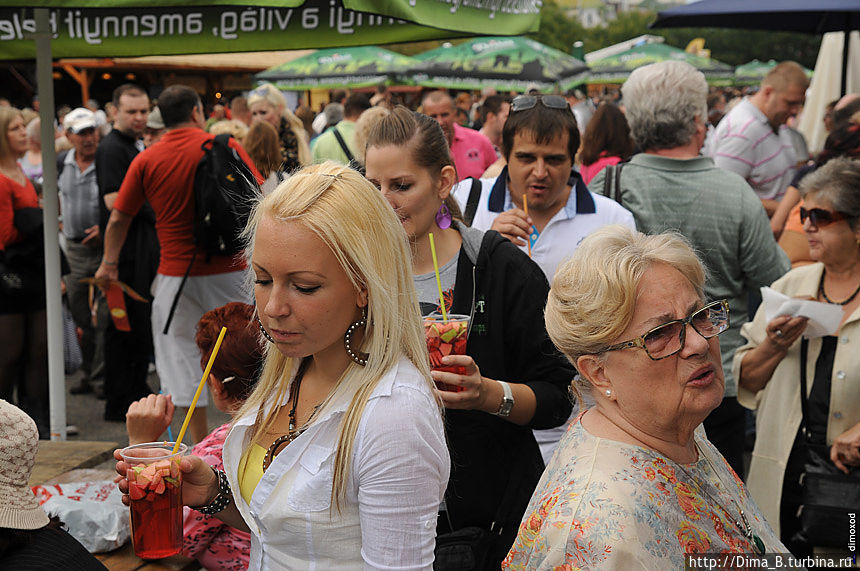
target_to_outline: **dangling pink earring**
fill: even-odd
[[[435,221],[437,225],[440,229],[446,229],[450,227],[452,222],[452,217],[450,211],[444,202],[440,207],[435,216]]]

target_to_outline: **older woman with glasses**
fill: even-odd
[[[844,472],[860,464],[860,313],[860,229],[860,161],[843,158],[834,159],[802,180],[800,191],[804,198],[800,214],[812,258],[816,263],[794,269],[773,284],[772,288],[788,296],[807,298],[842,307],[842,318],[836,333],[821,338],[801,339],[807,321],[802,318],[778,317],[768,322],[762,308],[741,332],[748,342],[735,353],[733,370],[739,381],[739,403],[756,410],[757,436],[748,478],[750,492],[795,555],[809,554],[812,546],[798,533],[800,524],[797,511],[802,499],[801,478],[809,452],[817,452]],[[808,414],[803,413],[800,391],[801,366],[806,361]],[[805,436],[800,429],[803,420],[806,426]]]
[[[780,552],[785,550],[732,469],[699,428],[703,420],[722,400],[724,381],[717,336],[729,326],[727,301],[703,301],[704,269],[691,248],[679,235],[665,234],[648,236],[614,224],[594,232],[582,242],[573,257],[559,268],[552,285],[545,314],[548,333],[554,343],[580,371],[579,388],[587,391],[595,405],[579,414],[560,443],[528,506],[515,543],[503,564],[504,569],[684,569],[686,554]]]

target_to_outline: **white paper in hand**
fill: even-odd
[[[808,338],[820,337],[835,334],[843,315],[842,306],[814,301],[792,298],[774,290],[769,287],[762,287],[761,291],[765,312],[765,318],[768,323],[775,318],[780,316],[807,317],[809,321],[803,335]]]

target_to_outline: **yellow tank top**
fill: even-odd
[[[246,449],[241,458],[238,469],[238,477],[241,494],[245,502],[249,504],[253,493],[263,475],[262,463],[267,451],[266,449],[254,442],[250,447]]]

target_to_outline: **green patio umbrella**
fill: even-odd
[[[589,62],[590,70],[586,82],[590,84],[615,83],[623,83],[634,69],[646,65],[666,61],[685,61],[703,73],[710,84],[730,84],[733,76],[733,70],[731,66],[713,59],[692,54],[675,47],[660,43],[648,43],[608,57]]]
[[[736,67],[734,73],[735,78],[733,82],[737,85],[754,85],[759,83],[766,76],[769,71],[779,63],[775,60],[771,59],[766,62],[762,62],[756,59],[747,63]],[[808,77],[812,77],[813,71],[803,67],[804,71]]]
[[[587,67],[583,62],[561,51],[524,37],[486,37],[476,39],[454,46],[438,48],[415,56],[422,63],[409,75],[415,83],[422,86],[457,89],[480,89],[484,87],[492,87],[501,91],[524,91],[532,87],[545,91],[555,90],[560,80],[586,71]]]
[[[296,90],[305,90],[319,88],[352,87],[362,87],[395,81],[395,74],[404,72],[416,65],[416,59],[374,46],[360,46],[343,48],[323,49],[280,65],[268,69],[255,75],[256,80],[271,82],[281,89]]]

